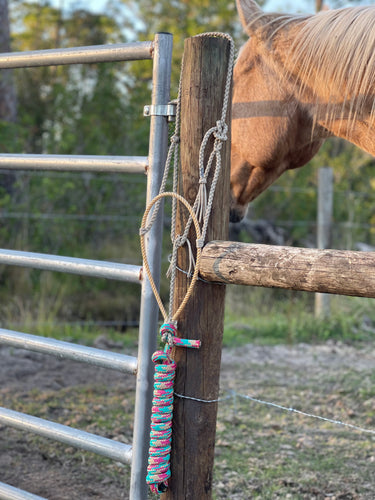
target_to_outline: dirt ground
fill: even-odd
[[[325,478],[323,470],[317,473],[318,480],[311,479],[309,489],[295,478],[292,485],[285,464],[299,463],[303,457],[297,455],[305,450],[318,452],[314,447],[321,447],[323,442],[310,436],[322,432],[322,440],[327,441],[327,426],[319,432],[319,423],[290,423],[291,416],[242,400],[240,395],[251,395],[260,399],[269,399],[283,405],[297,407],[312,413],[319,413],[365,427],[375,429],[375,410],[373,376],[375,361],[375,343],[362,348],[336,343],[320,345],[273,346],[269,347],[251,345],[223,351],[221,386],[224,396],[230,390],[239,395],[235,402],[226,399],[220,406],[219,415],[215,480],[215,498],[230,499],[264,498],[375,499],[375,435],[356,433],[362,460],[351,460],[350,470],[358,468],[357,473],[347,482],[345,468],[342,479]],[[100,433],[100,424],[104,425],[105,435],[131,442],[131,419],[135,382],[133,377],[91,367],[21,350],[0,347],[0,404],[5,407],[29,413]],[[32,492],[50,500],[82,500],[94,498],[114,500],[128,498],[129,474],[128,467],[111,461],[0,425],[0,481]],[[256,449],[258,434],[262,436],[264,449],[264,436],[285,434],[281,427],[296,425],[298,431],[293,431],[294,447],[286,441],[278,442],[276,451],[271,449],[270,453],[279,468],[278,487],[264,489],[266,483],[275,484],[275,478],[260,475],[259,470],[266,468],[260,462],[262,454],[250,454],[248,445],[243,451],[239,446],[246,440]],[[232,450],[223,437],[229,425],[238,444]],[[255,423],[258,417],[261,425],[250,432],[249,414]],[[346,453],[353,449],[353,442],[346,448],[336,448],[339,452]],[[247,477],[248,470],[252,473],[252,478]],[[246,469],[241,470],[246,460]],[[336,433],[345,431],[341,428]]]

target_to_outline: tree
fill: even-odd
[[[0,75],[0,120],[3,120],[7,122],[15,122],[17,114],[17,109],[16,94],[11,70],[1,70]],[[10,52],[10,34],[9,23],[8,0],[0,0],[0,52]]]
[[[228,0],[219,0],[215,2],[208,0],[175,0],[171,1],[163,0],[158,1],[152,0],[121,0],[126,7],[123,23],[128,30],[132,31],[134,39],[152,39],[156,32],[171,32],[174,38],[173,43],[172,80],[174,91],[177,92],[179,76],[184,40],[189,37],[208,31],[221,31],[229,33],[237,39],[243,37],[234,2],[228,2]]]

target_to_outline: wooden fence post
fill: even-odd
[[[317,228],[317,249],[326,249],[331,247],[332,229],[333,195],[333,171],[331,167],[321,167],[318,172],[318,193]],[[315,295],[315,316],[321,318],[328,317],[330,313],[330,295],[319,293]]]
[[[221,117],[224,91],[229,57],[229,41],[218,36],[188,38],[185,42],[181,108],[181,163],[182,177],[178,191],[192,204],[196,196],[199,184],[198,158],[200,145],[206,131],[213,127]],[[225,286],[198,281],[193,294],[178,321],[179,335],[184,338],[200,339],[202,343],[200,350],[176,348],[173,354],[177,364],[175,392],[183,395],[205,400],[214,400],[218,398],[224,311]],[[179,500],[204,500],[212,497],[212,478],[217,409],[217,403],[206,403],[175,396],[171,461],[172,476],[169,489],[161,498]],[[222,161],[222,171],[216,190],[207,239],[228,238],[229,200],[230,131],[221,151]],[[177,271],[177,277],[174,304],[176,308],[181,302],[190,281],[185,274]],[[186,209],[178,207],[176,234],[182,234],[187,220]],[[179,252],[178,268],[188,270],[187,252],[184,246]],[[196,234],[191,230],[190,240],[195,247]],[[212,150],[213,141],[209,140],[208,150]],[[230,126],[230,109],[226,120]]]

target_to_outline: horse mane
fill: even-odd
[[[314,103],[314,120],[323,119],[328,125],[336,120],[346,121],[348,131],[352,130],[356,120],[366,121],[372,124],[375,120],[375,28],[375,6],[366,7],[353,7],[319,12],[318,14],[307,16],[263,13],[259,8],[252,12],[246,31],[266,41],[272,52],[281,55],[286,69],[286,75],[297,87],[296,93],[301,98],[306,90]],[[256,3],[250,0],[250,5]]]

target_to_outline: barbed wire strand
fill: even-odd
[[[298,410],[294,408],[285,406],[272,402],[265,401],[251,396],[240,394],[235,391],[231,390],[227,396],[216,399],[210,400],[206,400],[198,398],[183,395],[175,392],[175,396],[180,397],[178,398],[186,399],[203,403],[216,403],[224,401],[230,399],[234,399],[237,397],[248,400],[253,402],[271,407],[292,413],[295,413],[302,416],[319,420],[336,425],[345,427],[365,433],[367,433],[375,435],[375,430],[365,428],[338,420],[325,417]]]

